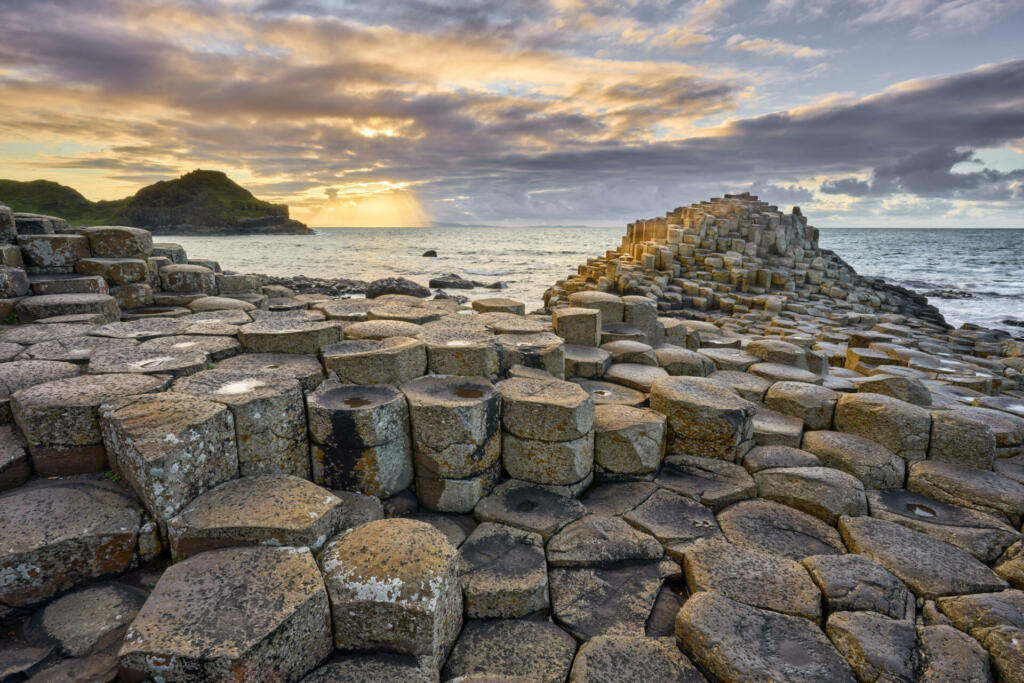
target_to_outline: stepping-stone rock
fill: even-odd
[[[74,265],[75,272],[80,274],[101,277],[112,285],[123,285],[149,282],[149,267],[146,261],[142,259],[133,259],[90,257],[77,260]]]
[[[532,334],[502,334],[494,338],[499,347],[502,372],[507,374],[509,369],[516,365],[542,370],[559,379],[565,378],[565,343],[561,338],[551,332],[543,332]]]
[[[873,375],[857,382],[857,391],[863,393],[870,393],[886,395],[918,406],[927,407],[931,406],[932,400],[931,394],[925,386],[919,379],[897,375],[889,373],[897,371],[891,366],[887,366],[885,374]],[[908,368],[907,372],[915,372]]]
[[[713,590],[700,592],[686,601],[676,618],[676,635],[680,648],[702,670],[718,680],[845,681],[852,683],[855,679],[848,665],[817,626],[802,617],[795,617],[753,607],[732,600]]]
[[[528,682],[556,683],[565,680],[569,673],[577,647],[576,641],[567,633],[554,624],[544,621],[517,619],[471,620],[467,622],[442,672],[442,681],[487,683],[488,682],[517,683]]]
[[[789,467],[763,470],[753,474],[758,496],[795,508],[819,518],[833,526],[842,515],[858,516],[867,514],[867,506],[863,484],[853,476],[838,470],[826,467]]]
[[[543,538],[538,534],[502,524],[484,523],[477,526],[459,549],[459,574],[466,616],[472,619],[521,617],[548,608],[548,577],[545,562]]]
[[[873,440],[892,451],[907,461],[923,460],[926,456],[931,426],[931,413],[924,408],[887,396],[876,394],[844,394],[838,401],[835,416],[835,426],[837,430],[847,432]]]
[[[885,615],[894,619],[906,619],[913,620],[915,612],[915,597],[901,580],[863,555],[849,554],[831,554],[810,556],[800,560],[822,593],[827,612],[867,611]]]
[[[60,476],[107,470],[108,461],[99,426],[99,407],[105,402],[126,396],[161,391],[169,385],[167,379],[140,375],[113,375],[83,375],[39,384],[18,391],[12,399],[12,412],[15,420],[26,437],[35,472],[42,476]]]
[[[354,491],[383,498],[394,495],[409,487],[413,480],[413,466],[409,433],[408,408],[405,395],[389,385],[354,386],[328,381],[306,397],[310,444],[310,460],[313,481],[328,488]]]
[[[328,595],[316,563],[308,548],[228,548],[202,553],[170,567],[162,576],[128,630],[120,654],[121,667],[128,672],[171,680],[220,680],[232,677],[255,681],[296,680],[314,667],[331,652],[331,622]]]
[[[22,322],[30,322],[51,317],[68,315],[87,314],[101,315],[105,320],[112,321],[120,318],[120,309],[115,298],[107,294],[89,293],[70,293],[68,294],[55,294],[39,295],[23,298],[15,306],[15,311]]]
[[[569,567],[554,567],[549,570],[552,613],[555,621],[581,641],[599,635],[619,635],[642,636],[659,592],[665,579],[680,574],[680,567],[671,560],[663,559],[654,561],[618,563],[612,566],[575,568]]]
[[[921,663],[919,657],[917,633],[913,622],[893,619],[870,612],[836,612],[830,616],[826,625],[826,633],[839,652],[844,655],[860,681],[886,680],[910,683],[917,680]]]
[[[93,352],[102,349],[129,348],[135,346],[139,343],[129,339],[118,339],[88,336],[80,337],[64,337],[35,344],[19,352],[17,356],[18,360],[40,360],[82,363],[87,362]]]
[[[82,233],[89,241],[90,248],[94,256],[109,258],[146,258],[153,252],[154,247],[151,232],[140,228],[117,226],[96,226],[84,229]]]
[[[601,312],[600,320],[602,324],[623,322],[624,304],[622,298],[610,293],[594,291],[580,291],[569,295],[569,303],[573,307],[593,309]]]
[[[91,586],[65,595],[51,603],[44,609],[36,613],[33,619],[33,626],[38,629],[42,636],[56,645],[62,654],[69,657],[84,657],[121,643],[125,631],[146,599],[146,591],[119,583],[106,583]]]
[[[600,332],[602,325],[601,311],[597,308],[568,307],[552,310],[552,321],[556,334],[564,339],[566,344],[587,347],[597,347],[600,343]]]
[[[425,345],[426,367],[432,374],[451,375],[482,376],[492,380],[497,379],[500,369],[500,361],[498,347],[493,335],[488,331],[462,327],[429,328],[425,326],[418,339]]]
[[[871,516],[900,524],[948,543],[968,552],[986,564],[993,562],[1012,544],[1020,539],[1020,534],[1006,524],[991,516],[974,510],[945,503],[914,492],[903,490],[887,491],[868,491],[867,496]]]
[[[471,302],[472,309],[480,313],[504,313],[518,315],[525,315],[525,304],[510,298],[495,297],[489,298],[477,299]]]
[[[298,308],[294,308],[289,304],[280,302],[294,302],[294,299],[273,299],[275,310],[254,309],[248,312],[252,321],[257,322],[269,320],[274,321],[290,320],[304,322],[323,322],[327,317],[320,311],[305,310],[304,306],[299,303],[294,304]]]
[[[209,362],[209,355],[203,350],[187,351],[176,351],[145,349],[140,346],[128,348],[100,349],[96,350],[90,355],[87,369],[90,374],[156,374],[169,375],[176,378],[191,375],[204,370]]]
[[[21,486],[29,478],[31,471],[29,462],[27,441],[21,432],[12,425],[0,425],[0,492]]]
[[[793,343],[775,339],[763,339],[752,341],[746,348],[746,352],[766,362],[793,366],[798,368],[807,369],[806,353],[804,349]]]
[[[705,377],[713,373],[716,369],[713,361],[699,353],[691,351],[681,347],[670,344],[666,344],[653,349],[658,363],[670,376],[696,376]]]
[[[0,297],[8,299],[24,296],[29,293],[30,287],[30,281],[25,271],[20,268],[13,268],[5,266],[0,266]]]
[[[304,393],[312,392],[321,384],[324,378],[323,366],[315,357],[286,353],[260,354],[247,354],[226,359],[217,365],[219,369],[229,369],[254,373],[261,372],[271,373],[280,377],[294,378],[298,381]]]
[[[620,474],[641,474],[655,471],[661,463],[664,453],[666,419],[662,414],[652,410],[618,405],[605,404],[596,406],[594,412],[594,463],[600,470]]]
[[[216,311],[198,312],[190,315],[182,321],[188,323],[197,323],[201,322],[212,323],[221,323],[235,326],[247,324],[253,321],[252,317],[247,313],[243,311],[221,310]]]
[[[747,372],[759,376],[772,382],[798,382],[814,384],[822,384],[823,377],[807,370],[792,366],[777,363],[759,362],[747,367]]]
[[[458,553],[442,533],[424,522],[398,518],[370,522],[344,532],[328,542],[319,558],[332,608],[335,647],[344,650],[378,650],[416,656],[423,665],[439,668],[459,633],[462,623],[463,602],[458,576]]]
[[[321,322],[286,319],[268,319],[241,326],[238,332],[238,338],[242,346],[247,352],[260,353],[288,353],[317,355],[323,347],[342,340],[343,326],[332,321]]]
[[[107,337],[121,339],[133,339],[141,342],[158,337],[180,335],[184,335],[189,323],[183,320],[171,318],[149,318],[133,321],[111,323],[94,328],[88,333],[94,336]]]
[[[753,436],[753,419],[758,407],[708,378],[684,377],[670,377],[656,381],[652,389],[649,406],[667,417],[668,431],[667,452],[718,458],[733,462],[738,458],[740,444]]]
[[[858,478],[869,489],[891,489],[902,488],[905,480],[905,461],[894,453],[876,442],[847,432],[824,431],[808,431],[803,437],[802,448],[817,455],[823,465],[844,471]]]
[[[204,491],[239,475],[234,426],[230,411],[224,405],[171,392],[122,398],[102,405],[99,412],[101,432],[111,465],[133,489],[146,508],[159,522],[164,523]]]
[[[239,472],[242,477],[260,474],[291,474],[305,478],[310,477],[309,448],[306,429],[307,423],[303,395],[297,381],[265,373],[252,373],[230,369],[216,368],[177,380],[173,386],[173,391],[226,405],[232,413],[237,447]]]
[[[797,561],[812,555],[827,555],[845,553],[845,548],[837,530],[817,518],[785,505],[762,499],[737,502],[717,514],[717,521],[726,539],[737,547],[771,553]]]
[[[601,516],[620,516],[635,508],[647,499],[658,489],[657,485],[651,482],[635,481],[626,481],[622,482],[609,482],[592,487],[586,491],[580,499],[590,514]]]
[[[971,467],[936,461],[926,461],[912,464],[908,477],[907,489],[950,504],[975,510],[995,517],[1018,529],[1024,517],[1024,485],[995,472],[984,471]]]
[[[942,625],[920,627],[921,654],[922,666],[919,683],[967,683],[993,680],[988,654],[976,640],[951,626]]]
[[[635,390],[645,392],[652,392],[652,386],[658,381],[669,377],[668,373],[662,368],[646,364],[628,363],[612,363],[604,374],[604,380],[622,385]]]
[[[821,593],[803,567],[793,560],[759,550],[735,546],[724,538],[708,538],[697,541],[682,551],[687,584],[691,594],[714,589],[729,598],[749,605],[805,618],[817,623],[821,615]]]
[[[768,408],[760,407],[752,419],[754,442],[760,446],[776,445],[796,448],[800,446],[804,425],[801,419]]]
[[[0,495],[0,606],[25,607],[41,602],[69,589],[104,576],[123,573],[131,567],[135,557],[142,513],[134,499],[119,489],[105,483],[80,480],[49,480],[24,486]]]
[[[713,511],[691,499],[660,488],[642,503],[622,516],[624,520],[639,530],[655,537],[665,549],[667,554],[674,559],[681,560],[683,551],[690,544],[702,538],[722,535]]]
[[[703,348],[696,352],[713,362],[718,371],[744,372],[752,365],[759,362],[759,358],[739,349],[727,348]]]
[[[1018,681],[1024,665],[1024,592],[1016,589],[994,593],[941,598],[937,601],[938,607],[952,622],[957,629],[971,635],[988,651],[998,681]]]
[[[610,366],[612,361],[611,354],[599,348],[595,347],[567,344],[564,348],[565,368],[565,374],[566,378],[600,379]]]
[[[27,266],[58,272],[62,269],[67,269],[62,272],[69,272],[77,260],[90,257],[89,243],[87,239],[79,235],[67,234],[49,234],[45,235],[20,235],[17,240],[24,261]]]
[[[996,456],[996,438],[990,426],[986,423],[960,411],[954,410],[932,410],[931,435],[928,451],[928,459],[973,467],[983,470],[991,470]]]
[[[169,292],[176,292],[199,293],[207,295],[216,295],[218,292],[215,274],[212,270],[203,266],[187,264],[173,264],[161,268],[159,272],[161,288]]]
[[[991,428],[996,440],[996,458],[1002,458],[1012,457],[1024,453],[1024,418],[1009,413],[982,407],[968,406],[957,406],[956,411],[986,424]]]
[[[9,423],[12,419],[10,400],[12,395],[21,390],[40,384],[79,375],[80,367],[72,363],[53,361],[26,360],[9,362],[0,364],[0,423]]]
[[[241,350],[239,343],[233,336],[193,335],[182,335],[161,337],[144,342],[139,345],[140,350],[156,352],[181,353],[205,352],[214,363],[238,354]]]
[[[747,452],[743,459],[743,466],[752,474],[767,469],[789,467],[816,467],[822,465],[817,456],[805,450],[788,446],[769,445],[767,446],[756,446]]]
[[[773,383],[759,376],[744,372],[730,371],[716,371],[707,376],[709,380],[734,391],[742,398],[755,403],[763,401],[765,394]]]
[[[56,339],[68,337],[76,337],[89,334],[98,327],[94,324],[74,323],[55,323],[51,324],[24,324],[8,327],[0,333],[0,342],[24,345],[31,345]]]
[[[589,394],[596,405],[622,405],[640,407],[647,403],[647,395],[642,392],[617,384],[608,382],[583,379],[573,379],[573,383],[581,387]]]
[[[551,324],[534,319],[515,316],[509,316],[500,318],[486,324],[486,327],[496,335],[521,335],[541,333],[551,331]]]
[[[346,339],[375,340],[380,340],[392,337],[409,337],[416,338],[423,328],[419,325],[403,321],[385,320],[369,320],[362,322],[358,322],[345,326],[343,334]],[[332,321],[338,328],[343,325],[335,321]]]
[[[572,498],[552,491],[547,488],[515,480],[509,480],[499,485],[477,504],[474,511],[476,518],[482,522],[493,522],[500,523],[540,534],[546,541],[566,525],[583,516],[587,509],[578,501]]]
[[[440,512],[459,513],[463,514],[472,512],[475,506],[502,478],[502,469],[499,461],[477,474],[460,479],[423,477],[417,477],[415,483],[415,498],[423,509]]]
[[[612,354],[612,364],[624,363],[646,365],[658,367],[658,361],[652,347],[644,343],[633,341],[616,341],[604,344],[600,348]]]
[[[308,547],[315,553],[330,537],[365,520],[366,515],[357,507],[351,511],[342,499],[317,485],[294,476],[267,474],[247,477],[227,482],[199,496],[167,523],[171,554],[176,561],[216,548],[239,546],[283,546]]]
[[[552,567],[582,567],[605,566],[625,561],[658,560],[665,554],[662,547],[656,539],[635,529],[618,517],[605,517],[590,515],[568,525],[552,537],[547,546],[547,562]]]
[[[953,546],[898,524],[870,517],[844,517],[839,519],[839,530],[848,549],[869,558],[902,580],[916,595],[927,599],[941,596],[1001,590],[1008,584],[969,554]]]
[[[756,490],[755,482],[742,466],[712,458],[684,455],[668,455],[665,466],[656,479],[659,486],[694,499],[716,511],[741,500],[754,497]]]
[[[647,343],[649,340],[645,332],[632,324],[622,322],[620,323],[603,323],[601,331],[601,344],[617,341],[633,341]]]
[[[427,354],[423,343],[415,339],[398,337],[381,340],[349,340],[326,345],[322,351],[324,364],[329,372],[334,372],[340,382],[355,384],[396,384],[409,381],[425,374],[427,369]]]
[[[777,382],[768,389],[764,401],[768,408],[802,420],[808,429],[813,430],[829,429],[832,423],[835,406],[839,396],[836,392],[822,386],[800,382]]]
[[[618,683],[622,681],[678,681],[686,683],[702,683],[705,679],[687,658],[679,650],[672,638],[656,638],[610,635],[594,637],[583,644],[576,655],[569,678],[570,683]]]
[[[378,303],[367,310],[367,320],[397,320],[420,325],[440,319],[442,312],[438,310],[425,307],[422,302],[415,306],[389,302]]]
[[[380,653],[359,653],[346,655],[335,655],[304,678],[301,683],[363,683],[367,681],[378,683],[436,683],[438,679],[437,672],[420,667],[417,660],[410,656]]]

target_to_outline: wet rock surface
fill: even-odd
[[[1024,370],[1019,339],[969,324],[953,331],[921,297],[854,273],[838,256],[821,248],[805,217],[737,194],[632,224],[623,243],[550,288],[542,312],[506,298],[425,298],[430,292],[417,283],[275,278],[232,273],[134,229],[107,227],[73,232],[58,218],[0,218],[4,255],[0,284],[19,323],[0,327],[0,677],[46,680],[182,679],[439,681],[802,680],[982,681],[1019,679],[1024,638]]]

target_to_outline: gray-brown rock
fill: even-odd
[[[611,365],[611,354],[597,347],[582,346],[567,344],[564,348],[565,370],[565,378],[570,379],[575,378],[600,379]]]
[[[427,350],[422,342],[413,338],[395,337],[381,340],[348,340],[329,344],[322,349],[324,364],[328,371],[336,374],[339,382],[355,384],[400,384],[424,375],[427,370]]]
[[[324,378],[323,366],[315,357],[289,353],[253,354],[248,353],[227,359],[218,364],[218,368],[254,372],[265,372],[284,377],[294,378],[298,381],[304,393],[308,393],[315,390],[322,382]]]
[[[735,464],[717,459],[686,455],[668,455],[665,466],[655,480],[661,487],[694,499],[716,511],[738,501],[754,497],[756,490],[755,482],[743,467]]]
[[[544,539],[538,534],[505,525],[485,522],[476,527],[459,550],[459,574],[466,616],[471,619],[492,618],[516,618],[548,608],[548,578],[544,552]]]
[[[817,456],[805,450],[788,446],[768,445],[770,446],[757,446],[748,451],[743,460],[743,466],[752,474],[765,469],[788,467],[816,467],[822,465]]]
[[[515,480],[509,480],[494,488],[492,492],[478,503],[474,511],[476,518],[482,522],[497,522],[540,534],[547,541],[558,531],[571,522],[583,516],[587,509],[578,501],[568,496],[559,494],[547,488]]]
[[[920,683],[984,683],[993,680],[988,654],[980,644],[968,635],[950,626],[944,625],[923,626],[919,630],[922,663]]]
[[[612,565],[623,561],[658,560],[664,555],[663,548],[656,539],[635,529],[620,518],[590,515],[568,525],[551,538],[547,546],[547,562],[552,567],[583,567]]]
[[[323,347],[341,340],[344,327],[335,321],[306,321],[284,318],[286,319],[268,319],[241,326],[238,332],[238,337],[242,346],[247,352],[258,353],[289,353],[317,355]]]
[[[713,512],[710,509],[690,499],[660,488],[636,508],[623,515],[623,519],[636,528],[655,537],[662,545],[671,557],[681,559],[683,550],[690,544],[702,538],[722,535]]]
[[[826,633],[839,652],[844,655],[860,681],[887,681],[911,683],[918,679],[920,664],[916,629],[913,622],[893,619],[871,612],[836,612],[830,616],[826,625]]]
[[[894,489],[903,487],[905,476],[905,461],[894,453],[875,441],[849,433],[833,431],[810,431],[804,434],[802,448],[817,455],[823,465],[844,471],[856,477],[869,489]]]
[[[605,471],[623,474],[641,474],[655,471],[660,465],[664,452],[666,419],[662,414],[652,410],[618,405],[607,404],[595,406],[594,431],[595,436],[594,457],[595,465]]]
[[[616,383],[638,391],[649,392],[657,381],[669,377],[668,373],[662,368],[648,364],[630,363],[613,363],[604,374],[605,381]]]
[[[995,472],[984,471],[971,467],[936,461],[913,463],[908,476],[907,489],[950,504],[968,508],[991,515],[1018,529],[1024,516],[1024,485]]]
[[[867,506],[863,484],[853,476],[835,469],[826,467],[790,467],[763,470],[754,474],[759,496],[790,506],[819,518],[833,525],[841,515],[867,515]]]
[[[869,611],[888,616],[894,619],[913,619],[915,614],[915,596],[897,577],[863,555],[850,553],[809,556],[801,561],[822,593],[827,612]]]
[[[199,372],[206,368],[209,361],[209,355],[203,350],[183,351],[167,351],[144,349],[139,346],[129,348],[97,349],[89,356],[88,373],[93,374],[159,374],[183,377]]]
[[[926,456],[931,426],[931,416],[928,410],[904,401],[879,394],[844,394],[838,401],[835,416],[836,429],[873,440],[892,451],[907,461],[923,460]]]
[[[54,642],[63,654],[70,657],[84,657],[119,645],[128,626],[146,599],[146,591],[118,583],[104,583],[94,585],[66,594],[53,602],[34,616],[34,626],[38,627],[45,638]]]
[[[502,334],[494,337],[499,349],[502,373],[507,374],[510,368],[517,365],[544,371],[559,379],[565,378],[565,342],[550,331],[530,334]]]
[[[679,650],[672,638],[660,638],[617,636],[596,636],[582,645],[577,653],[569,679],[570,683],[618,683],[626,681],[676,681],[686,683],[700,683],[705,680],[696,668]]]
[[[705,377],[715,372],[715,365],[711,360],[700,354],[672,344],[665,344],[654,349],[658,364],[671,376],[696,376]]]
[[[669,429],[667,448],[668,452],[719,458],[733,463],[737,458],[739,445],[753,436],[753,417],[757,410],[757,406],[741,398],[733,392],[708,378],[682,377],[671,377],[657,381],[653,386],[650,399],[651,408],[665,415]]]
[[[983,470],[991,470],[996,455],[996,441],[994,433],[987,423],[972,417],[964,412],[955,410],[937,410],[932,412],[931,438],[929,444],[928,459],[973,467]]]
[[[22,433],[12,425],[0,425],[0,492],[21,486],[29,477],[31,472],[28,455],[27,443]]]
[[[552,321],[556,333],[565,340],[567,344],[588,347],[597,347],[600,343],[600,332],[602,325],[602,315],[600,309],[595,308],[568,307],[556,309],[552,312]]]
[[[522,683],[528,681],[543,683],[558,683],[565,680],[570,670],[577,647],[576,641],[567,633],[555,625],[545,621],[508,620],[474,620],[468,621],[442,671],[442,679],[446,681]]]
[[[234,677],[255,681],[295,680],[314,668],[331,650],[331,623],[327,592],[312,554],[305,548],[227,548],[199,554],[171,567],[164,573],[128,630],[120,654],[121,666],[128,672],[171,680],[226,680]]]
[[[776,382],[767,391],[764,401],[768,408],[802,420],[808,429],[813,430],[830,429],[836,404],[839,397],[837,393],[823,386],[801,382]]]
[[[762,499],[737,502],[717,514],[717,521],[726,539],[738,547],[767,552],[797,561],[812,555],[828,555],[844,553],[845,548],[837,531],[819,519],[788,506]]]

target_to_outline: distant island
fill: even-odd
[[[302,223],[289,218],[289,207],[260,200],[221,171],[196,170],[173,180],[161,181],[142,188],[132,196],[118,200],[90,201],[75,189],[52,181],[42,180],[28,181],[0,180],[0,201],[15,211],[62,216],[75,226],[120,225],[144,228],[158,234],[222,235],[239,234],[312,234],[312,230]]]

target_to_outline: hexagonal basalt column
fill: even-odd
[[[485,377],[492,380],[498,377],[500,369],[499,348],[492,333],[470,326],[454,326],[448,327],[425,328],[419,335],[419,339],[426,345],[428,369],[431,373],[441,375],[457,375]]]
[[[548,581],[543,538],[538,534],[505,525],[485,522],[479,525],[460,547],[459,554],[460,576],[466,613],[469,618],[510,618],[521,617],[548,607]]]
[[[340,382],[362,385],[383,384],[400,384],[424,375],[427,369],[427,353],[423,343],[418,340],[406,337],[394,337],[381,340],[350,340],[333,343],[324,347],[321,354],[327,371],[334,372]]]
[[[286,318],[284,319],[267,319],[240,327],[238,333],[239,340],[246,351],[260,353],[289,353],[317,355],[324,346],[342,340],[343,326],[337,322],[308,321]]]
[[[420,502],[432,509],[455,512],[470,512],[481,497],[487,494],[494,482],[489,472],[501,456],[501,435],[500,431],[501,397],[490,382],[482,378],[451,376],[427,376],[401,386],[408,402],[418,494],[420,488],[433,492],[451,488],[447,495],[420,495]],[[461,498],[452,495],[457,484],[440,486],[431,480],[449,480],[480,479],[480,486],[466,485],[473,495]]]
[[[313,481],[328,488],[355,491],[382,498],[389,497],[409,487],[413,479],[413,468],[409,435],[408,408],[404,394],[388,385],[356,386],[327,382],[307,397],[311,463]]]
[[[502,424],[504,431],[502,451],[505,469],[515,478],[542,484],[570,485],[583,481],[591,474],[593,468],[594,420],[594,402],[579,385],[558,380],[543,380],[516,378],[499,383],[498,388],[502,396]]]
[[[172,392],[123,398],[100,407],[100,424],[105,446],[112,465],[131,486],[149,511],[158,521],[165,522],[201,493],[238,475],[238,461],[233,417],[226,406]]]
[[[142,259],[129,259],[92,257],[77,260],[74,265],[76,273],[87,275],[99,275],[111,285],[126,285],[136,283],[148,283],[149,273],[149,267],[146,261]]]
[[[530,334],[508,334],[498,335],[495,339],[500,348],[502,373],[507,374],[510,368],[516,365],[542,370],[559,379],[564,378],[565,358],[564,354],[565,342],[558,336],[548,331]]]
[[[303,395],[297,380],[285,378],[267,373],[257,373],[221,368],[201,372],[176,381],[172,390],[226,405],[232,412],[237,446],[239,473],[242,477],[263,474],[289,474],[305,478],[310,477],[309,449],[306,427],[307,423]]]
[[[268,372],[279,377],[293,378],[298,381],[304,393],[314,391],[322,382],[324,378],[324,372],[321,364],[315,357],[297,354],[276,353],[256,354],[248,353],[227,359],[219,364],[217,368],[253,372]]]
[[[159,680],[229,680],[264,681],[298,680],[331,653],[330,607],[324,584],[312,554],[306,548],[228,548],[203,553],[172,566],[164,573],[129,628],[120,652],[120,664],[125,671]]]
[[[208,268],[196,265],[176,264],[160,268],[160,279],[162,288],[169,292],[199,292],[210,295],[217,295],[217,286],[214,272]]]
[[[24,235],[17,238],[25,264],[30,268],[34,268],[52,272],[70,272],[76,261],[90,256],[89,245],[87,239],[79,235],[59,234],[49,235]]]
[[[88,238],[91,250],[94,256],[108,258],[146,258],[153,252],[153,246],[152,235],[150,231],[138,228],[119,226],[96,226],[84,229],[83,235]]]
[[[601,312],[598,308],[568,307],[567,308],[555,309],[552,313],[552,319],[556,333],[565,340],[567,344],[589,347],[597,347],[600,343],[600,336],[602,324]]]
[[[344,501],[329,491],[304,479],[288,475],[259,475],[229,481],[201,495],[167,523],[172,556],[177,561],[215,548],[241,546],[305,546],[316,552],[329,538],[361,521],[362,516],[346,509]]]
[[[667,417],[668,431],[667,452],[718,458],[734,462],[741,453],[743,444],[753,438],[753,418],[757,410],[757,405],[743,399],[734,392],[707,378],[693,377],[669,377],[655,381],[650,398],[650,407]]]
[[[135,556],[141,511],[132,498],[108,483],[77,480],[37,482],[0,495],[0,605],[27,606],[47,599],[59,593],[102,576],[123,572],[129,569]]]
[[[15,420],[26,437],[35,472],[42,476],[61,476],[102,471],[108,467],[107,455],[103,444],[98,421],[99,407],[105,402],[126,396],[160,391],[166,388],[168,381],[164,378],[136,375],[109,374],[105,375],[84,375],[40,384],[18,391],[12,399],[12,410]]]
[[[656,471],[661,464],[665,450],[666,417],[654,410],[617,405],[600,405],[595,407],[595,466],[601,470],[616,474],[637,475]]]
[[[208,354],[204,351],[176,351],[144,349],[144,347],[101,349],[95,351],[90,355],[88,369],[89,374],[166,374],[175,377],[181,377],[197,373],[205,368],[209,360]]]
[[[119,319],[120,309],[114,297],[107,294],[73,293],[69,294],[54,294],[31,296],[20,300],[15,306],[15,311],[22,322],[32,322],[46,318],[69,315],[94,314],[111,321]]]
[[[462,626],[462,594],[458,578],[458,560],[456,550],[442,533],[424,522],[397,518],[367,523],[344,533],[328,542],[319,558],[332,607],[335,647],[344,650],[379,650],[416,656],[423,665],[438,669],[450,650]]]

